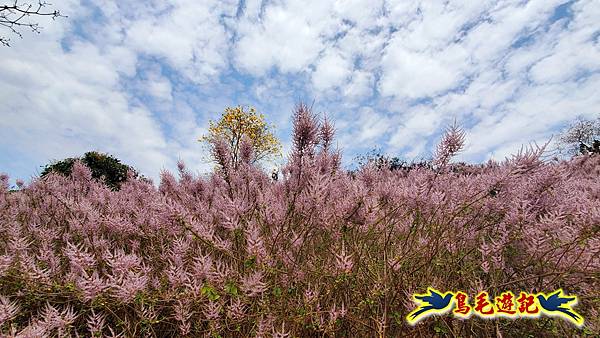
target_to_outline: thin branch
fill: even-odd
[[[31,32],[40,33],[41,28],[38,24],[24,19],[27,17],[34,16],[48,16],[54,19],[65,16],[61,14],[59,10],[49,11],[45,11],[44,9],[51,4],[44,1],[40,1],[35,5],[28,3],[20,3],[16,0],[10,4],[0,5],[0,25],[6,28],[16,35],[22,38],[22,34],[16,28],[29,27],[33,31]],[[10,39],[2,36],[0,36],[0,45],[9,46]]]

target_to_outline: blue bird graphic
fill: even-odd
[[[432,288],[427,288],[428,293],[424,294],[417,294],[413,296],[419,305],[419,307],[409,314],[407,318],[410,322],[416,322],[419,316],[424,317],[428,312],[439,313],[448,308],[453,298],[453,294],[450,291],[444,294]]]
[[[540,305],[546,312],[558,314],[562,313],[563,315],[567,316],[572,319],[574,323],[579,324],[583,324],[583,318],[572,309],[570,303],[577,303],[577,297],[573,296],[568,297],[564,297],[563,293],[561,289],[560,289],[548,296],[542,294],[538,294],[537,297]]]

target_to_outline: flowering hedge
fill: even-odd
[[[251,165],[252,146],[246,139],[241,150],[242,163],[234,168],[228,161],[226,144],[217,142],[214,147],[220,168],[208,177],[195,177],[180,163],[178,178],[164,171],[158,188],[145,181],[130,179],[116,192],[96,181],[82,164],[76,164],[70,177],[51,175],[9,192],[7,176],[2,176],[0,190],[0,334],[25,337],[54,336],[335,336],[404,336],[444,334],[448,336],[536,335],[569,336],[599,332],[600,276],[600,156],[581,156],[568,161],[541,161],[541,149],[524,151],[501,163],[490,162],[484,166],[453,168],[448,159],[463,145],[460,130],[451,128],[437,150],[434,168],[392,171],[367,165],[351,175],[340,168],[340,154],[332,149],[333,129],[326,120],[320,124],[305,106],[298,106],[295,117],[292,154],[278,182]],[[492,294],[503,291],[546,292],[561,288],[580,297],[576,310],[587,319],[583,328],[576,328],[564,320],[552,318],[510,320],[456,319],[449,316],[434,316],[413,327],[404,318],[414,307],[410,294],[423,292],[429,286],[448,291],[462,290],[472,295],[485,289]]]

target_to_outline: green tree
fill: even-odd
[[[90,169],[93,178],[101,180],[106,185],[113,190],[119,190],[121,184],[127,180],[128,172],[132,172],[134,177],[138,177],[137,171],[133,168],[127,165],[123,164],[116,158],[110,155],[93,151],[91,152],[86,152],[82,158],[67,158],[63,160],[54,162],[45,166],[41,174],[41,178],[51,173],[58,173],[68,177],[71,174],[74,163],[79,160]]]

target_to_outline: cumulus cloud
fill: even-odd
[[[362,98],[371,96],[373,92],[374,77],[372,73],[360,69],[353,72],[351,78],[349,82],[343,89],[343,93],[344,97],[350,100],[359,100]]]
[[[591,0],[475,1],[430,2],[397,0],[382,1],[296,0],[197,1],[185,0],[153,1],[123,1],[95,0],[55,2],[70,19],[44,23],[43,35],[26,34],[24,40],[0,50],[0,98],[5,103],[0,109],[0,126],[6,135],[0,142],[0,156],[12,159],[0,169],[25,177],[49,159],[77,155],[91,149],[111,152],[155,178],[161,168],[172,168],[179,157],[199,171],[209,168],[195,139],[203,133],[206,124],[228,105],[252,104],[267,114],[269,121],[275,123],[284,144],[289,145],[290,115],[295,102],[316,100],[316,111],[325,111],[333,119],[347,160],[369,146],[410,158],[427,155],[445,127],[455,119],[467,130],[467,146],[460,159],[476,161],[502,157],[533,141],[543,143],[570,120],[579,115],[593,117],[599,113],[600,55],[600,3]]]
[[[286,3],[272,5],[265,8],[264,13],[257,18],[250,13],[242,17],[237,28],[238,40],[233,51],[237,67],[242,70],[258,76],[262,75],[273,67],[277,67],[279,71],[285,73],[306,71],[308,66],[314,61],[324,47],[322,38],[335,33],[333,23],[327,16],[331,4],[321,1],[291,1]]]
[[[352,70],[352,65],[350,61],[341,56],[339,52],[332,50],[327,52],[318,62],[312,78],[315,89],[319,91],[323,91],[332,88],[337,87],[346,81]]]
[[[591,39],[600,27],[589,19],[599,6],[589,1],[575,2],[556,18],[559,2],[533,1],[525,4],[481,4],[479,13],[471,15],[459,25],[450,25],[447,32],[453,32],[452,27],[463,27],[449,36],[424,39],[425,45],[402,39],[399,46],[394,37],[388,47],[382,64],[383,74],[379,83],[381,93],[401,100],[416,100],[416,104],[403,111],[403,115],[422,116],[426,120],[444,121],[439,127],[450,123],[454,117],[467,126],[469,144],[463,158],[469,159],[497,158],[518,149],[521,145],[533,141],[544,143],[569,120],[580,114],[591,116],[599,103],[590,90],[598,81],[592,74],[600,68],[597,63],[598,44]],[[401,129],[390,140],[390,146],[402,146],[400,135],[407,131],[418,131],[423,138],[432,137],[441,131],[408,126]],[[413,54],[421,64],[413,63],[406,55],[411,48],[419,50]],[[403,148],[410,152],[416,148],[404,143]],[[419,12],[425,17],[428,13],[426,9]],[[454,48],[454,53],[445,53],[450,48]],[[385,60],[395,55],[392,61]],[[445,55],[459,55],[449,58]],[[423,108],[429,108],[425,114]]]
[[[104,55],[94,46],[84,42],[75,43],[67,53],[57,43],[50,42],[2,50],[7,61],[0,64],[0,73],[6,74],[5,81],[0,82],[0,98],[4,103],[0,127],[3,131],[3,146],[13,148],[36,159],[36,165],[46,164],[48,160],[78,155],[85,151],[96,149],[117,153],[127,160],[135,163],[143,170],[162,165],[168,160],[164,151],[165,144],[160,128],[153,119],[149,110],[142,106],[133,106],[128,103],[128,98],[120,89],[118,66],[110,56]],[[43,59],[38,55],[47,55]]]
[[[415,99],[432,96],[455,87],[462,78],[461,73],[459,69],[452,69],[453,64],[445,62],[443,53],[434,54],[409,52],[403,49],[395,39],[391,42],[392,47],[388,47],[382,65],[390,71],[384,73],[380,83],[380,90],[383,95],[392,96],[399,96],[400,98]]]
[[[236,9],[236,3],[225,1],[197,1],[179,0],[170,3],[168,7],[161,14],[161,8],[155,9],[160,15],[151,15],[131,20],[126,31],[126,44],[134,48],[137,52],[149,54],[164,59],[172,66],[193,81],[203,83],[210,82],[211,78],[218,76],[221,69],[227,66],[226,61],[229,45],[229,37],[225,28],[220,21],[223,16],[233,16]]]

